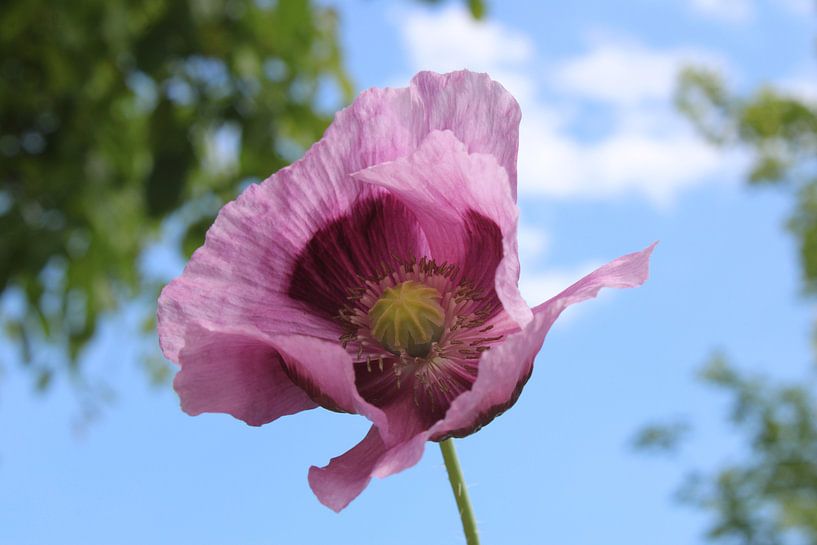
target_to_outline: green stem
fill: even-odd
[[[453,440],[449,438],[439,443],[447,471],[449,479],[456,501],[460,515],[467,545],[479,545],[479,540],[475,517],[471,506],[462,472],[456,453]]]

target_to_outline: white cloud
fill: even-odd
[[[728,69],[727,63],[710,52],[687,48],[654,50],[626,38],[608,36],[595,40],[585,52],[558,62],[545,83],[579,105],[589,102],[602,107],[612,120],[606,133],[592,140],[569,138],[569,125],[548,125],[534,115],[531,126],[523,122],[520,160],[521,182],[528,191],[567,197],[613,198],[620,194],[640,194],[660,205],[667,205],[685,188],[702,183],[715,176],[729,178],[726,173],[734,168],[734,160],[725,161],[723,156],[699,139],[674,110],[672,98],[679,70],[691,62]]]
[[[691,48],[680,48],[660,50],[652,49],[625,37],[607,36],[597,40],[584,54],[565,60],[559,64],[551,77],[552,84],[563,92],[572,93],[578,97],[616,104],[631,105],[651,101],[666,102],[673,94],[679,69],[691,62],[724,68],[726,63],[708,51]]]
[[[736,179],[733,161],[724,161],[724,156],[699,139],[675,112],[671,99],[679,69],[689,61],[725,68],[726,63],[710,52],[689,48],[653,49],[621,36],[596,36],[583,53],[548,62],[538,58],[532,37],[495,20],[476,22],[459,6],[441,10],[413,9],[400,12],[399,24],[412,68],[442,71],[464,68],[488,72],[514,94],[522,107],[523,119],[520,131],[519,173],[520,194],[537,195],[567,199],[612,199],[627,195],[643,197],[660,206],[669,205],[684,189],[715,179]],[[577,136],[575,126],[582,116],[590,115],[592,108],[601,108],[608,122],[596,134]]]
[[[447,70],[455,70],[465,66],[480,65],[493,67],[503,64],[514,64],[530,62],[534,55],[533,41],[527,36],[491,21],[476,21],[462,9],[449,9],[437,12],[416,10],[410,12],[407,19],[400,17],[409,52],[412,62],[423,65],[432,63]]]
[[[661,100],[670,95],[676,74],[676,63],[665,54],[632,44],[617,44],[600,44],[583,55],[562,63],[555,72],[552,78],[555,84],[561,91],[581,97],[614,103],[635,103],[646,100]]]
[[[524,68],[534,60],[535,52],[533,40],[528,36],[489,20],[476,21],[462,8],[450,8],[435,12],[419,9],[399,13],[399,22],[410,63],[417,68],[446,72],[466,68],[476,71],[488,72],[516,96],[528,96],[532,90],[530,78],[525,74]]]
[[[706,17],[722,21],[734,23],[741,23],[749,21],[754,18],[755,12],[754,0],[691,0],[688,5],[696,12]]]
[[[733,161],[725,161],[722,155],[699,139],[679,120],[659,111],[655,111],[639,124],[637,119],[622,122],[603,138],[587,142],[566,137],[559,127],[550,126],[534,117],[525,119],[521,128],[519,167],[520,177],[520,193],[535,194],[568,199],[609,199],[627,195],[639,195],[660,206],[668,206],[683,189],[701,184],[720,171],[728,180]],[[644,114],[634,110],[629,114],[636,118]]]

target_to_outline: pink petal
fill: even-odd
[[[270,180],[248,188],[234,201],[224,206],[207,234],[205,245],[195,252],[182,274],[163,289],[158,306],[158,331],[163,352],[168,359],[178,362],[178,355],[189,336],[188,329],[196,325],[213,332],[238,327],[266,335],[296,333],[336,339],[338,334],[332,323],[307,311],[305,303],[289,298],[290,277],[297,256],[315,232],[334,217],[350,208],[360,195],[370,193],[352,181],[342,187],[319,177],[320,160],[305,160],[301,168],[281,171]]]
[[[322,468],[312,466],[309,471],[308,480],[313,491],[321,503],[337,512],[344,508],[365,489],[371,479],[371,473],[378,460],[384,453],[386,449],[377,429],[373,426],[363,440],[347,452],[337,457],[331,459],[329,464]]]
[[[335,344],[308,337],[288,336],[274,339],[274,344],[281,355],[294,381],[320,402],[319,395],[324,395],[338,403],[337,409],[364,415],[374,424],[366,438],[349,452],[331,460],[329,465],[322,469],[314,468],[310,470],[310,483],[321,501],[332,509],[340,510],[363,490],[372,476],[384,477],[416,464],[422,455],[424,443],[429,436],[427,426],[414,407],[414,400],[409,388],[404,386],[405,395],[397,399],[395,403],[379,408],[367,403],[360,395],[355,385],[351,359],[347,352]],[[299,364],[297,358],[310,357],[310,365]]]
[[[321,503],[337,512],[344,508],[365,489],[373,476],[384,478],[416,464],[422,456],[428,435],[425,431],[388,449],[374,425],[363,440],[347,452],[330,460],[329,464],[322,468],[312,466],[309,471],[308,478],[311,488]]]
[[[379,427],[384,437],[391,439],[394,434],[404,434],[403,424],[398,425],[392,433],[384,411],[371,405],[361,397],[356,387],[352,359],[336,341],[327,341],[314,337],[294,335],[266,336],[238,327],[218,332],[210,331],[194,326],[180,355],[181,369],[173,383],[182,401],[183,410],[191,414],[206,412],[225,412],[254,425],[260,425],[281,416],[320,405],[339,411],[364,415]]]
[[[363,415],[379,427],[384,437],[391,438],[389,424],[383,411],[365,401],[360,395],[355,385],[355,378],[352,359],[339,343],[306,336],[286,335],[273,338],[271,342],[279,352],[289,373],[290,378],[310,395],[317,403],[336,410]]]
[[[523,330],[508,336],[505,342],[484,353],[480,361],[479,374],[471,390],[464,393],[454,400],[445,418],[430,429],[432,438],[437,440],[449,436],[464,436],[474,432],[514,404],[532,371],[533,362],[551,326],[564,309],[573,304],[595,297],[602,287],[627,288],[640,286],[648,278],[649,258],[654,248],[654,244],[640,252],[626,255],[610,262],[588,275],[548,301],[534,308],[534,319]]]
[[[198,328],[192,332],[190,339],[180,354],[182,369],[174,378],[174,386],[180,397],[183,410],[192,416],[205,412],[224,412],[255,426],[267,423],[280,417],[316,407],[304,391],[290,380],[277,351],[271,346],[258,339],[235,334],[208,332]]]
[[[411,387],[405,383],[402,388],[405,394],[396,399],[394,403],[381,408],[387,420],[386,426],[376,422],[364,440],[349,451],[331,460],[329,464],[323,468],[311,467],[309,474],[309,482],[320,501],[334,510],[339,511],[364,490],[372,476],[383,478],[403,470],[416,464],[422,456],[425,444],[429,437],[428,427],[430,423],[424,422],[416,409]]]
[[[353,174],[356,180],[386,188],[401,199],[417,218],[427,238],[433,257],[439,262],[460,263],[464,274],[481,289],[487,291],[494,288],[505,310],[523,327],[531,318],[531,312],[518,291],[519,266],[516,238],[517,209],[509,189],[507,173],[492,155],[468,152],[465,145],[450,131],[433,131],[422,143],[415,153],[403,158],[371,167]]]
[[[212,330],[238,324],[269,335],[292,333],[334,338],[338,335],[329,322],[309,312],[303,302],[289,298],[288,289],[296,258],[318,231],[349,212],[356,202],[376,195],[352,180],[348,174],[385,161],[390,161],[413,152],[430,130],[441,128],[453,129],[472,150],[495,153],[509,175],[515,193],[515,155],[518,144],[519,109],[512,97],[486,75],[463,71],[445,75],[421,72],[407,89],[372,89],[361,94],[351,106],[339,112],[322,140],[314,145],[302,159],[258,185],[253,185],[223,208],[207,236],[206,244],[194,254],[182,275],[165,287],[159,300],[158,327],[162,350],[170,361],[177,361],[190,323]]]
[[[507,172],[512,198],[516,201],[518,134],[521,112],[518,104],[511,94],[486,74],[478,74],[464,70],[440,75],[432,72],[421,72],[412,79],[412,87],[423,103],[429,131],[450,129],[466,147],[469,153],[491,154]]]
[[[420,72],[412,80],[409,88],[385,89],[370,89],[362,93],[349,108],[339,112],[324,139],[337,139],[338,143],[353,151],[345,165],[345,172],[352,172],[411,154],[430,132],[438,130],[450,130],[465,144],[468,151],[493,155],[507,173],[512,196],[516,197],[518,136],[521,112],[518,104],[511,94],[486,74],[462,70],[449,73]]]
[[[372,471],[372,475],[379,478],[385,478],[417,464],[422,457],[424,452],[425,444],[430,435],[428,431],[424,431],[392,447],[384,453]]]

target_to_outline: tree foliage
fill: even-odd
[[[65,346],[69,362],[76,365],[80,350],[95,333],[99,317],[138,293],[156,293],[138,264],[144,249],[156,237],[162,221],[185,205],[190,211],[184,219],[188,249],[200,243],[214,208],[201,203],[231,199],[243,181],[274,171],[293,159],[286,150],[303,148],[320,135],[330,118],[317,104],[322,92],[335,89],[347,97],[352,89],[341,67],[335,12],[303,0],[264,3],[242,0],[91,0],[80,2],[45,0],[9,0],[0,12],[0,233],[0,290],[22,293],[23,309],[3,316],[5,328],[25,349],[27,362],[36,365],[42,384],[58,365],[57,360],[40,361],[29,348],[43,342]],[[235,157],[224,157],[230,143],[239,144]]]
[[[714,357],[699,375],[704,383],[721,391],[732,400],[727,421],[742,441],[746,455],[710,473],[695,472],[688,475],[679,495],[681,501],[710,513],[711,519],[706,535],[711,541],[746,545],[817,544],[817,399],[814,395],[816,381],[803,384],[776,384],[767,378],[742,374],[729,365],[722,357]],[[636,446],[643,449],[676,449],[679,445],[679,432],[686,431],[687,426],[674,423],[647,427],[636,437]]]
[[[687,68],[681,75],[676,101],[678,106],[704,137],[714,144],[724,147],[737,147],[749,152],[752,158],[752,165],[747,176],[751,184],[776,186],[791,193],[795,202],[789,226],[799,245],[805,287],[810,292],[817,292],[817,161],[817,103],[813,103],[767,86],[762,87],[747,97],[730,95],[719,74],[703,69]]]
[[[723,357],[715,357],[703,370],[701,377],[706,384],[716,387],[732,401],[729,422],[735,435],[743,441],[748,455],[709,473],[696,472],[688,475],[679,495],[683,502],[708,512],[711,518],[706,537],[714,542],[744,545],[817,545],[817,391],[812,368],[807,379],[799,383],[777,384],[766,378],[750,376],[729,365]],[[765,86],[746,97],[730,94],[719,74],[699,69],[687,69],[681,76],[677,97],[677,105],[704,137],[716,146],[741,148],[751,156],[752,162],[747,178],[750,184],[773,186],[790,193],[795,202],[788,227],[798,241],[806,294],[817,294],[817,124],[817,104]],[[676,422],[645,427],[636,438],[636,447],[649,450],[677,449],[689,428],[689,424]]]

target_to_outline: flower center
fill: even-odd
[[[368,312],[372,336],[376,339],[387,349],[396,354],[404,352],[414,357],[425,357],[431,349],[432,343],[439,341],[444,329],[445,313],[440,304],[441,296],[437,289],[416,281],[409,280],[384,290],[381,296]]]
[[[457,265],[444,263],[440,265],[430,258],[423,257],[407,261],[391,269],[383,265],[381,270],[369,278],[359,277],[359,285],[349,287],[346,297],[348,304],[339,310],[338,318],[344,328],[339,340],[354,360],[356,387],[366,401],[381,408],[396,403],[406,391],[424,418],[431,422],[443,417],[452,400],[469,389],[476,379],[481,355],[502,339],[509,327],[497,299],[490,293],[479,291],[471,282],[464,280]]]

